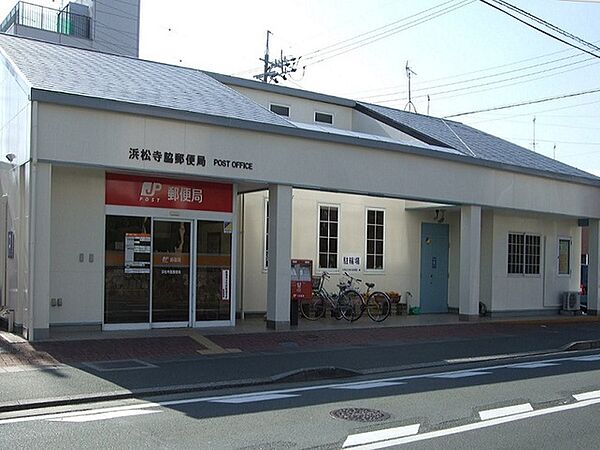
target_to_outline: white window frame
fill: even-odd
[[[269,111],[282,117],[285,117],[290,118],[291,116],[291,105],[288,105],[280,103],[275,103],[271,102],[273,103],[269,103]],[[288,110],[288,115],[286,116],[279,114],[271,110],[272,105],[273,106],[280,107],[289,109]]]
[[[262,268],[263,272],[268,272],[268,249],[269,219],[269,198],[265,197],[263,203],[263,237],[262,260]]]
[[[384,208],[367,207],[365,208],[364,235],[364,271],[371,273],[384,273],[386,265],[385,260],[386,250],[386,212]],[[368,269],[368,215],[369,211],[382,212],[383,214],[383,251],[382,256],[383,260],[381,269],[377,268]]]
[[[314,111],[313,118],[314,123],[317,124],[327,126],[333,126],[335,122],[335,116],[334,114],[330,112],[320,111]],[[317,119],[316,118],[317,114],[322,114],[326,115],[331,116],[333,122],[329,123],[315,120]]]
[[[572,251],[573,247],[572,238],[569,236],[558,236],[557,241],[557,276],[562,277],[571,277],[573,270],[573,264]],[[561,241],[569,241],[568,268],[568,273],[560,273],[560,245]]]
[[[543,268],[543,257],[544,259],[543,250],[544,249],[543,240],[541,234],[537,233],[525,232],[510,231],[507,233],[506,250],[506,262],[505,266],[507,275],[509,277],[516,277],[521,278],[525,277],[530,278],[540,278]],[[508,248],[510,235],[519,235],[523,236],[523,253],[522,272],[518,273],[509,273],[508,269],[509,263],[509,253]],[[526,266],[527,256],[526,251],[527,245],[526,241],[528,236],[539,238],[539,250],[538,273],[526,273]]]
[[[317,273],[321,273],[325,271],[329,273],[340,273],[341,235],[341,205],[333,203],[317,203],[316,226],[316,259],[315,270]],[[320,267],[320,213],[321,207],[336,208],[338,212],[337,221],[338,228],[337,231],[337,245],[336,268],[324,268]]]

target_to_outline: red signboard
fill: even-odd
[[[147,207],[224,212],[232,212],[232,204],[233,196],[232,185],[218,183],[145,176],[134,176],[108,173],[106,177],[106,204],[113,205]]]
[[[292,259],[291,262],[291,298],[294,300],[300,300],[305,298],[309,299],[312,298],[312,260]]]

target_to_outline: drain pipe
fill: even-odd
[[[239,232],[239,240],[240,244],[239,247],[238,256],[240,263],[239,268],[240,266],[239,274],[240,272],[239,283],[239,296],[238,296],[240,303],[240,319],[243,320],[245,319],[244,305],[244,281],[245,277],[244,246],[245,214],[245,193],[240,194],[240,214],[239,219],[240,223]]]

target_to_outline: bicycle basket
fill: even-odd
[[[313,292],[318,292],[322,287],[324,281],[324,277],[318,276],[312,276],[312,288]]]

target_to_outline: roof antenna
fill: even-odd
[[[557,148],[556,144],[554,144],[553,149],[553,159],[556,160],[556,146]]]
[[[405,106],[404,110],[410,112],[412,107],[413,112],[417,112],[416,108],[414,104],[411,99],[411,75],[417,75],[409,66],[408,61],[407,59],[405,70],[406,68],[406,73],[408,80],[408,101],[406,105]]]
[[[429,117],[430,113],[430,97],[428,93],[427,98],[427,114]]]

